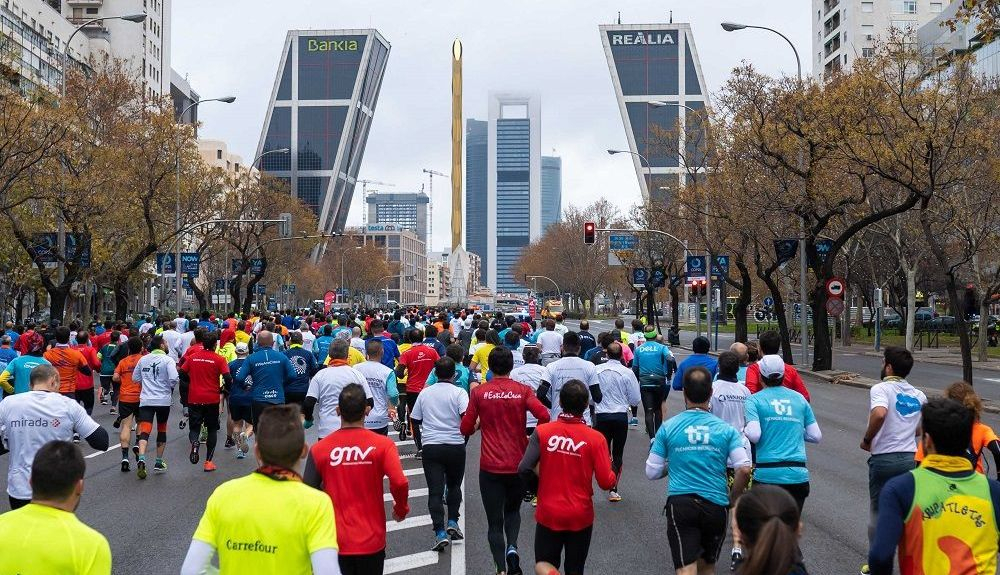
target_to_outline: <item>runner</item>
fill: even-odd
[[[711,413],[726,422],[740,433],[746,452],[751,453],[750,442],[743,433],[746,423],[746,413],[745,404],[750,395],[749,391],[738,379],[740,361],[739,356],[734,352],[728,351],[720,354],[718,358],[718,377],[713,383],[713,388],[711,400]],[[735,572],[735,566],[742,562],[743,552],[738,533],[734,529],[733,538],[733,546],[731,552],[731,570]],[[727,476],[731,482],[735,477],[735,471],[730,464],[727,469]]]
[[[0,515],[0,530],[4,535],[0,539],[0,573],[48,573],[111,574],[112,560],[109,543],[105,537],[79,520],[74,513],[80,503],[84,486],[85,460],[78,447],[69,442],[56,440],[43,444],[33,458],[30,471],[32,495],[30,504],[14,511]],[[52,537],[58,537],[65,545],[58,553],[52,552]]]
[[[237,448],[236,459],[244,459],[249,452],[248,437],[253,433],[252,420],[252,392],[239,385],[233,385],[229,391],[227,402],[229,410],[229,417],[227,421],[229,433],[234,439]],[[240,368],[245,361],[249,353],[249,349],[246,343],[240,342],[235,345],[236,359],[229,363],[230,374],[237,374]],[[252,386],[252,379],[248,376],[247,381]]]
[[[981,416],[983,408],[982,400],[975,392],[973,387],[966,382],[961,381],[950,384],[943,395],[960,403],[973,412],[975,421],[973,428],[972,440],[967,452],[967,457],[973,462],[978,473],[985,473],[983,463],[984,459],[983,452],[988,449],[993,457],[993,468],[998,480],[1000,480],[1000,439],[991,427],[981,422]],[[922,461],[924,457],[922,446],[918,444],[915,458],[918,463]]]
[[[464,357],[464,353],[460,344],[452,344],[447,347],[446,355],[455,361],[456,365],[456,374],[454,383],[462,387],[467,393],[471,392],[471,379],[472,375],[469,369],[462,364]],[[430,386],[437,382],[436,375],[433,371],[428,377],[426,386]]]
[[[469,396],[461,387],[451,384],[455,374],[454,361],[447,357],[437,359],[434,365],[439,382],[420,393],[411,411],[415,439],[424,435],[422,464],[428,487],[428,509],[432,519],[432,526],[435,533],[435,543],[431,550],[440,552],[449,546],[451,541],[464,539],[464,535],[458,525],[466,458],[465,439],[459,429],[469,404]],[[445,521],[444,498],[447,498],[447,525]],[[433,349],[425,348],[433,355]],[[409,351],[424,346],[416,346]]]
[[[119,435],[122,458],[121,465],[121,472],[125,473],[131,471],[128,457],[129,445],[137,459],[139,451],[138,444],[131,444],[132,426],[138,414],[141,388],[141,381],[133,378],[134,370],[143,355],[143,348],[141,340],[136,336],[128,340],[127,345],[128,355],[119,362],[113,376],[113,385],[117,387],[118,391],[114,392],[118,399],[119,407],[118,414],[113,424],[114,429],[120,429]]]
[[[783,386],[785,367],[783,360],[777,355],[766,355],[757,363],[760,379],[764,386],[760,392],[752,394],[746,401],[746,436],[756,447],[755,484],[777,485],[787,490],[795,499],[800,512],[810,491],[809,473],[806,467],[806,457],[805,442],[819,443],[823,437],[810,405],[801,394]]]
[[[733,537],[743,541],[746,546],[747,557],[739,566],[739,575],[807,575],[798,542],[801,531],[800,513],[793,498],[783,489],[765,485],[758,486],[742,495],[736,503],[732,521]]]
[[[420,429],[413,425],[411,413],[419,395],[425,387],[427,380],[439,357],[433,347],[419,343],[415,343],[401,355],[395,371],[398,378],[407,377],[406,390],[407,415],[416,448],[416,456],[418,460],[422,455],[422,441]],[[410,331],[410,341],[419,341],[421,332],[417,329]]]
[[[30,390],[30,372],[39,365],[52,365],[43,357],[44,341],[41,335],[34,332],[30,332],[23,335],[19,341],[26,351],[8,363],[0,375],[0,383],[7,394],[17,394],[24,393]]]
[[[198,464],[200,457],[200,431],[203,424],[207,431],[205,461],[203,467],[204,472],[213,472],[218,468],[213,461],[220,425],[221,379],[226,390],[233,386],[233,379],[226,361],[215,352],[218,339],[217,332],[205,333],[202,341],[203,349],[194,351],[180,367],[180,378],[189,380],[188,400],[190,425],[188,435],[191,446],[189,457],[190,464]]]
[[[10,335],[0,336],[0,372],[6,369],[6,366],[17,357],[20,356],[18,352],[12,348],[12,341]]]
[[[348,341],[338,337],[330,346],[329,351],[331,362],[329,366],[319,371],[311,380],[302,407],[305,420],[305,428],[308,429],[313,425],[315,408],[319,407],[317,428],[319,433],[319,437],[323,438],[340,428],[341,420],[337,410],[340,393],[347,385],[354,383],[364,387],[370,406],[375,404],[372,393],[365,376],[356,369],[347,364],[349,345]]]
[[[384,325],[381,320],[375,319],[370,323],[370,330],[372,334],[370,340],[379,340],[382,344],[383,352],[381,361],[387,367],[391,369],[395,368],[396,362],[401,353],[399,348],[392,338],[385,335],[384,330]]]
[[[100,370],[101,364],[97,352],[89,343],[89,334],[86,330],[81,330],[76,333],[75,344],[71,347],[83,355],[91,372],[90,374],[76,373],[76,382],[75,399],[82,404],[88,415],[92,414],[95,402],[94,379],[94,372]]]
[[[534,552],[537,572],[546,573],[558,568],[565,555],[565,571],[567,575],[582,575],[590,546],[594,517],[592,477],[596,480],[601,489],[610,489],[617,479],[608,459],[608,446],[600,433],[587,427],[582,419],[591,398],[586,385],[578,380],[570,380],[560,388],[559,404],[564,408],[557,420],[539,425],[531,437],[518,469],[529,485],[537,481],[538,504],[535,515],[536,521]]]
[[[60,384],[58,371],[55,367],[47,364],[34,368],[30,375],[30,390],[7,398],[0,402],[0,455],[9,451],[11,455],[8,464],[7,490],[11,509],[17,509],[28,504],[33,497],[30,479],[32,462],[43,445],[50,441],[57,440],[70,441],[75,433],[84,438],[88,445],[99,451],[108,450],[109,442],[107,431],[91,418],[77,402],[58,393]],[[53,425],[41,426],[18,425],[24,421],[34,421],[38,420],[51,421]],[[5,537],[12,534],[5,532]]]
[[[596,368],[593,363],[584,360],[578,357],[579,349],[579,338],[575,332],[569,332],[563,336],[563,342],[561,346],[563,357],[547,365],[547,375],[537,391],[538,398],[550,409],[550,419],[555,420],[561,411],[559,400],[561,388],[567,382],[574,379],[581,381],[593,392],[596,387],[594,379]],[[591,420],[589,411],[583,415],[589,426]]]
[[[393,501],[392,516],[396,522],[404,521],[410,510],[408,501],[409,483],[403,471],[395,444],[383,435],[366,429],[366,413],[369,409],[364,388],[355,384],[348,384],[340,393],[337,409],[342,421],[341,427],[310,448],[303,475],[304,483],[326,492],[333,504],[337,525],[340,568],[345,575],[379,575],[383,574],[386,551],[386,517],[383,493],[383,480],[387,477]],[[371,339],[367,345],[369,361],[362,365],[373,364],[392,372],[370,353],[376,349],[381,353],[382,341]]]
[[[496,331],[492,330],[483,330],[483,339],[481,344],[477,346],[470,363],[470,369],[477,381],[473,382],[472,387],[486,380],[486,375],[489,370],[488,358],[493,349],[502,345],[500,340]]]
[[[655,329],[649,327],[649,333],[643,335],[642,340],[636,339],[632,369],[639,381],[646,432],[650,439],[654,437],[661,424],[666,413],[666,403],[670,388],[668,382],[672,373],[674,361],[673,354],[667,346],[657,341]]]
[[[118,364],[128,353],[127,345],[120,344],[120,331],[109,331],[110,337],[108,342],[99,349],[98,356],[101,362],[99,379],[101,388],[100,395],[100,405],[111,405],[110,412],[113,415],[117,414],[117,404],[118,398],[116,388],[113,384],[113,375]]]
[[[509,378],[514,362],[513,352],[505,347],[497,347],[490,352],[489,362],[493,376],[490,381],[472,390],[467,409],[461,421],[461,434],[467,437],[474,435],[477,425],[482,432],[479,485],[488,526],[488,539],[497,573],[516,575],[521,573],[517,543],[520,530],[520,508],[525,492],[517,470],[528,441],[523,431],[526,427],[526,413],[530,411],[537,420],[544,423],[549,421],[548,410],[536,397],[532,388]]]
[[[285,403],[284,389],[297,375],[292,364],[284,354],[273,350],[273,333],[263,329],[257,336],[256,351],[249,355],[235,376],[235,384],[252,392],[252,408],[253,426],[257,427],[257,421],[261,412],[271,405],[279,405]]]
[[[667,517],[667,537],[676,573],[680,575],[694,575],[698,573],[713,573],[725,539],[727,524],[727,509],[745,490],[751,471],[750,457],[744,446],[743,438],[737,430],[709,412],[712,393],[712,373],[703,366],[693,366],[685,371],[682,386],[686,410],[666,421],[656,433],[646,464],[646,475],[651,481],[666,477],[669,463],[668,496],[664,511]],[[736,469],[732,490],[727,490],[726,466]]]
[[[525,364],[512,370],[509,377],[515,381],[529,386],[537,398],[537,391],[543,381],[547,375],[547,369],[540,364],[540,350],[537,346],[532,345],[526,346],[523,354]],[[530,436],[534,431],[538,424],[538,420],[529,410],[526,414],[526,436]]]
[[[563,340],[562,335],[555,331],[556,324],[554,320],[549,319],[544,321],[544,330],[538,336],[536,341],[541,350],[541,364],[545,366],[559,359]]]
[[[296,376],[285,388],[285,403],[302,405],[309,387],[310,380],[320,368],[312,353],[304,348],[302,334],[296,330],[289,333],[289,349],[284,352],[294,367]]]
[[[161,334],[153,337],[150,343],[151,352],[140,359],[133,370],[133,380],[141,382],[138,417],[139,425],[137,467],[137,475],[139,479],[145,479],[147,475],[145,456],[150,435],[152,432],[154,417],[157,425],[156,448],[156,458],[153,468],[154,472],[165,472],[168,468],[163,458],[167,436],[167,429],[173,390],[178,384],[179,378],[175,363],[166,353],[167,345]]]
[[[334,511],[328,495],[305,484],[295,469],[301,459],[308,453],[299,409],[294,405],[268,406],[260,415],[256,431],[255,454],[262,466],[249,475],[222,483],[209,498],[205,511],[195,532],[181,571],[181,575],[199,575],[206,572],[217,553],[220,573],[310,573],[340,575]]]
[[[629,417],[633,406],[637,406],[641,400],[640,384],[634,373],[622,364],[622,343],[612,342],[608,348],[608,362],[596,368],[594,379],[596,390],[592,393],[595,404],[594,426],[604,437],[609,448],[616,481],[609,491],[608,502],[618,502],[622,500],[618,488],[622,472],[623,453],[629,430]]]
[[[382,362],[384,355],[384,341],[373,337],[366,342],[367,361],[357,365],[355,369],[365,377],[372,395],[373,407],[364,419],[364,427],[378,434],[387,436],[389,422],[397,419],[396,407],[399,400],[396,373]],[[373,320],[372,325],[377,325]]]
[[[682,389],[684,374],[688,369],[698,366],[703,367],[709,371],[714,378],[717,372],[717,359],[708,354],[711,348],[711,344],[708,338],[703,336],[697,336],[692,343],[692,354],[687,357],[678,365],[672,381],[672,388],[678,391]]]
[[[922,573],[991,574],[997,571],[1000,501],[1000,484],[977,473],[965,455],[972,437],[974,414],[959,403],[947,398],[934,398],[922,407],[922,442],[926,456],[920,467],[889,480],[880,493],[878,522],[869,555],[870,574],[889,575],[893,572],[893,560],[898,545],[898,559],[902,575]]]
[[[762,357],[773,356],[781,360],[785,367],[783,385],[788,388],[798,392],[804,396],[807,402],[810,401],[810,395],[800,375],[793,366],[785,364],[780,355],[781,340],[780,336],[776,331],[770,330],[761,334],[758,342]],[[746,385],[753,395],[763,389],[760,371],[760,361],[749,364],[746,373]]]
[[[54,346],[42,355],[59,371],[60,379],[60,393],[72,399],[76,399],[75,393],[76,389],[77,373],[85,375],[92,375],[92,371],[87,361],[81,353],[69,346],[70,334],[69,328],[65,326],[58,326],[55,330]]]

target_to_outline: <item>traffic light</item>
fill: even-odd
[[[707,281],[704,279],[696,279],[691,282],[691,294],[695,297],[699,298],[705,295],[707,291]]]
[[[586,222],[584,226],[584,234],[585,244],[591,245],[596,243],[596,227],[594,222]]]
[[[278,215],[281,222],[279,223],[278,234],[280,238],[292,238],[292,213],[282,213]]]

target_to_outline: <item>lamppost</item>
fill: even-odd
[[[340,280],[341,288],[344,292],[344,296],[346,297],[345,274],[345,257],[347,252],[351,250],[357,250],[362,249],[363,246],[354,246],[347,249],[343,249],[341,255],[341,273]]]
[[[645,163],[647,170],[647,192],[651,191],[652,187],[652,178],[651,165],[646,157],[640,153],[627,150],[608,149],[607,151],[609,155],[623,154],[630,154],[636,156],[641,160],[640,164]]]
[[[807,280],[806,227],[805,217],[801,217],[800,222],[800,235],[798,245],[800,257],[800,322],[801,344],[801,359],[802,365],[807,365],[809,357],[806,286]],[[771,32],[779,36],[786,41],[794,53],[797,65],[797,76],[800,87],[803,82],[801,59],[795,46],[788,37],[777,30],[769,27],[728,22],[724,22],[720,25],[725,31],[730,32],[746,29],[758,29]],[[798,155],[800,167],[802,162],[801,150]]]
[[[181,133],[178,129],[176,144],[177,148],[175,161],[176,173],[176,205],[175,222],[178,239],[181,234],[181,186],[180,182],[181,166]],[[181,256],[183,245],[182,241],[177,241],[175,254],[176,312],[180,313],[182,306],[182,265]],[[178,116],[178,121],[182,121],[185,114],[190,110],[205,102],[213,102],[232,103],[237,99],[234,95],[224,97],[198,100],[187,105]]]

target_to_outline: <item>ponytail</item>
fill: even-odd
[[[800,513],[795,501],[787,491],[776,486],[758,485],[741,497],[737,503],[735,513],[736,523],[742,537],[746,559],[738,571],[739,575],[787,575],[795,564],[801,560],[801,555],[798,545],[798,533]]]
[[[772,516],[761,525],[756,539],[748,551],[748,555],[740,570],[740,575],[783,575],[788,574],[799,555],[797,536],[796,532],[788,525],[778,517]]]

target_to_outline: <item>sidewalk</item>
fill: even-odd
[[[959,348],[941,348],[917,350],[912,351],[915,361],[940,365],[962,367],[962,362]],[[834,353],[843,353],[861,355],[873,357],[882,357],[882,353],[874,351],[871,345],[853,345],[849,346],[834,346]],[[973,353],[973,368],[994,371],[1000,371],[1000,359],[991,359],[986,362],[974,361],[977,353],[974,348]]]

